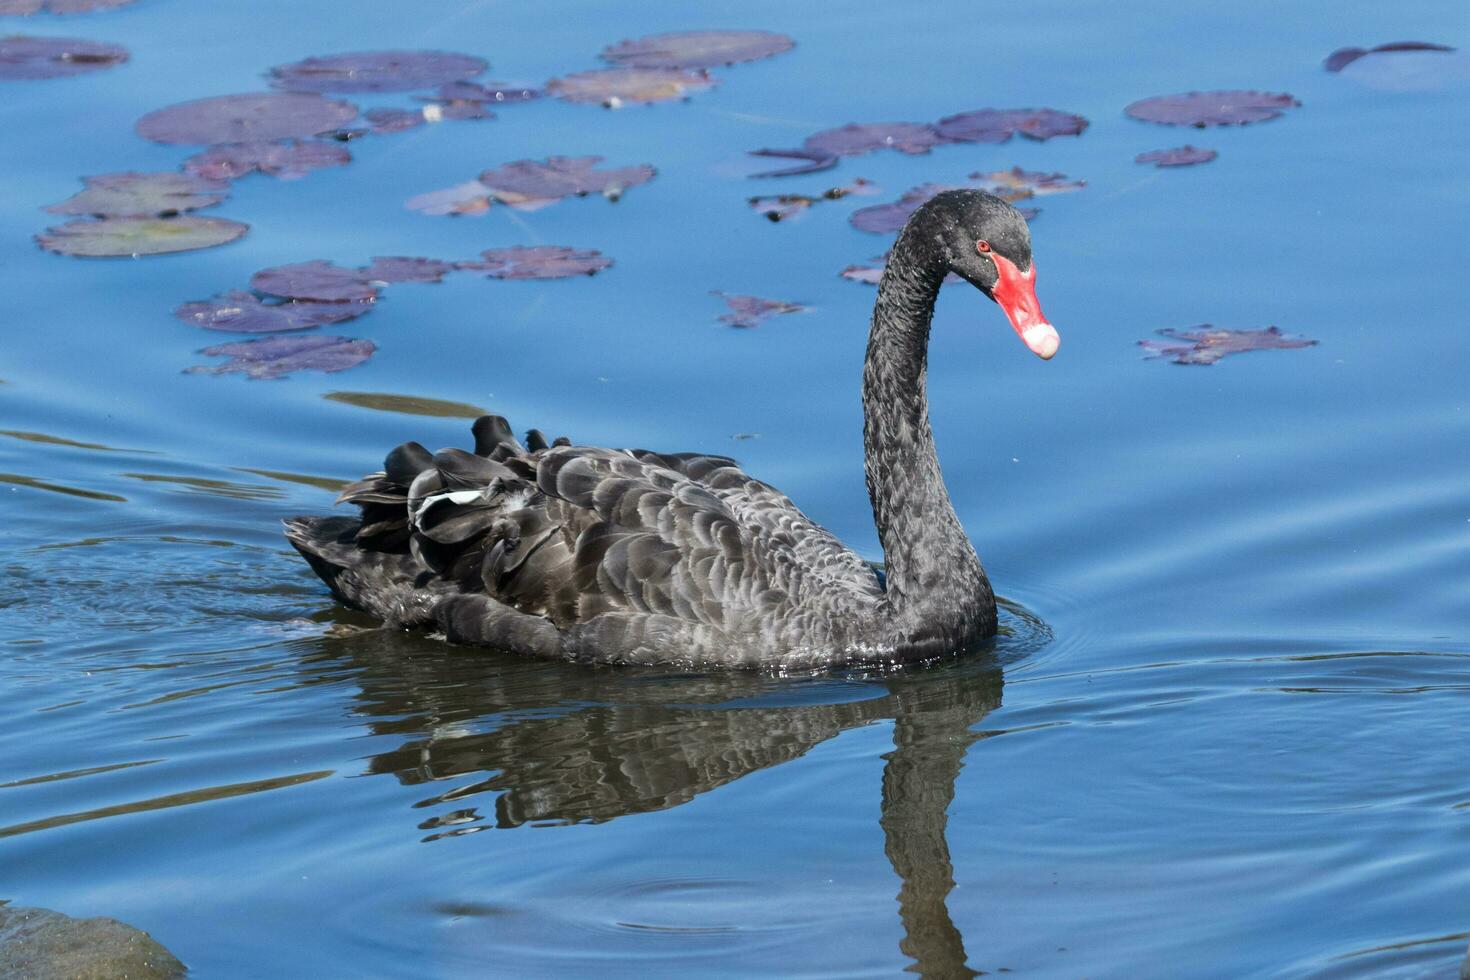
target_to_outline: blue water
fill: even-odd
[[[128,66],[69,80],[0,83],[0,277],[5,321],[0,363],[0,899],[125,920],[151,932],[202,976],[725,975],[952,975],[1005,969],[1034,976],[1445,976],[1470,940],[1470,612],[1470,348],[1464,337],[1466,91],[1379,92],[1319,68],[1332,49],[1409,38],[1470,46],[1470,18],[1454,3],[1148,4],[900,5],[493,3],[140,3],[105,15],[5,20],[0,29],[112,40],[132,50]],[[847,213],[918,185],[1016,165],[1088,180],[1084,192],[1045,198],[1033,228],[1042,304],[1064,339],[1052,363],[1028,356],[992,305],[966,286],[945,288],[935,322],[929,391],[944,470],[961,517],[1008,608],[994,652],[909,677],[727,678],[533,663],[390,631],[337,607],[278,534],[281,517],[327,510],[334,486],[368,471],[399,441],[464,445],[468,419],[369,409],[381,393],[463,402],[590,443],[732,453],[867,556],[880,557],[863,484],[858,381],[872,290],[836,276],[887,245],[846,225]],[[130,132],[138,115],[183,99],[261,89],[263,69],[311,55],[387,47],[439,47],[488,57],[491,77],[532,82],[593,66],[602,45],[645,32],[742,25],[791,33],[799,47],[779,58],[717,72],[723,85],[686,103],[611,111],[547,101],[350,145],[356,162],[291,183],[251,176],[212,212],[253,226],[239,244],[170,258],[77,261],[40,252],[30,239],[83,174],[174,168],[190,151],[145,143]],[[180,373],[223,336],[172,319],[174,305],[243,285],[259,267],[318,258],[356,265],[383,253],[471,259],[481,248],[542,243],[601,249],[618,265],[592,280],[393,285],[371,316],[326,331],[374,340],[377,357],[350,372],[260,382]],[[925,120],[984,106],[1053,106],[1093,120],[1083,137],[851,158],[830,174],[757,183],[744,152],[852,121]],[[613,205],[596,197],[478,219],[427,218],[401,202],[509,161],[554,153],[656,165],[660,175]],[[1304,105],[1265,125],[1182,132],[1125,119],[1122,106],[1151,94],[1236,87],[1292,92]],[[1187,368],[1141,358],[1135,341],[1199,323],[1300,333],[1321,343]],[[816,192],[862,175],[884,193],[823,204],[795,223],[769,224],[744,199],[774,190]],[[711,289],[800,301],[813,311],[733,331]],[[1135,153],[1188,142],[1219,150],[1215,163],[1170,171],[1134,165]]]

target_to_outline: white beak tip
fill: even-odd
[[[1059,348],[1060,340],[1058,333],[1051,324],[1043,322],[1029,325],[1022,334],[1023,341],[1031,351],[1044,360],[1049,360],[1054,356]]]

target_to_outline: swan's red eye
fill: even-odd
[[[985,240],[979,240],[977,243],[977,250],[982,253],[987,253],[991,251],[991,246],[989,242]]]

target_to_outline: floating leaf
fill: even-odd
[[[935,146],[942,144],[945,140],[932,125],[922,123],[888,122],[887,123],[851,124],[815,133],[804,140],[802,149],[840,156],[861,155],[881,149],[893,149],[905,154],[914,155],[927,153]]]
[[[418,90],[472,77],[487,69],[488,63],[474,56],[433,50],[401,50],[344,53],[337,55],[308,58],[299,62],[273,67],[270,72],[273,86],[295,92],[330,93],[374,93]]]
[[[959,142],[1004,143],[1017,133],[1034,140],[1043,141],[1057,136],[1078,135],[1089,125],[1084,117],[1047,108],[1037,109],[991,109],[987,108],[945,117],[936,126],[938,132],[944,139]]]
[[[920,185],[907,191],[895,202],[863,208],[851,213],[849,223],[859,230],[883,234],[899,231],[917,209],[938,194],[948,190],[971,189],[984,190],[1011,202],[1027,199],[1035,195],[1077,190],[1085,186],[1085,182],[1068,182],[1063,174],[1025,171],[1018,167],[1008,171],[970,174],[971,183],[958,185],[929,183]],[[1030,221],[1040,212],[1035,209],[1018,208],[1023,217]]]
[[[858,264],[850,265],[842,270],[839,275],[851,281],[872,285],[878,285],[885,270],[888,254],[870,260],[870,264]],[[963,278],[952,272],[947,274],[941,283],[945,285],[964,282]]]
[[[1405,41],[1384,44],[1371,48],[1349,47],[1336,50],[1324,60],[1324,68],[1330,72],[1338,72],[1348,65],[1370,54],[1389,52],[1422,51],[1441,52],[1452,52],[1456,50],[1452,47],[1427,42]]]
[[[487,109],[484,102],[455,100],[453,101],[432,101],[422,109],[422,114],[426,122],[438,122],[446,120],[486,120],[496,118],[494,113]]]
[[[519,160],[479,174],[478,182],[489,189],[494,198],[508,205],[530,210],[569,196],[584,196],[591,193],[598,193],[616,202],[626,189],[646,182],[655,176],[656,170],[648,164],[596,171],[594,165],[604,159],[598,155],[574,158],[554,156],[543,161]]]
[[[838,155],[824,151],[810,150],[802,148],[780,149],[767,148],[748,152],[750,156],[757,156],[805,160],[809,162],[805,165],[758,173],[749,175],[754,178],[769,178],[799,175],[823,171],[835,167],[839,159]]]
[[[252,289],[289,299],[327,302],[371,303],[377,297],[377,289],[368,282],[363,271],[338,267],[325,260],[314,260],[268,268],[255,273],[250,282]]]
[[[613,265],[613,261],[594,250],[581,250],[558,246],[512,247],[487,250],[481,253],[485,262],[460,263],[459,268],[484,272],[487,276],[504,279],[553,279],[595,274]]]
[[[754,328],[773,316],[808,311],[808,307],[799,304],[747,295],[728,294],[720,291],[712,291],[711,295],[721,297],[729,308],[730,312],[719,317],[718,321],[739,328]]]
[[[1187,144],[1181,147],[1151,151],[1139,154],[1135,158],[1136,163],[1153,163],[1158,167],[1174,167],[1201,164],[1214,160],[1218,155],[1214,149],[1197,148]]]
[[[1342,76],[1372,89],[1393,92],[1411,92],[1432,91],[1470,83],[1470,58],[1453,50],[1436,47],[1401,48],[1396,46],[1383,46],[1366,56],[1349,61],[1341,71]]]
[[[870,195],[876,192],[871,181],[858,177],[850,185],[830,188],[818,196],[791,194],[752,197],[747,200],[752,208],[773,222],[778,222],[799,216],[812,206],[826,200],[836,200],[854,194]]]
[[[46,211],[57,214],[90,215],[101,217],[154,217],[172,215],[218,204],[228,196],[227,185],[196,176],[169,171],[150,173],[125,172],[82,177],[87,187],[65,201],[46,207]]]
[[[323,394],[323,398],[327,400],[373,410],[420,416],[473,419],[488,414],[490,410],[471,404],[425,397],[369,392],[336,391]]]
[[[346,165],[352,161],[351,153],[342,145],[316,140],[280,142],[260,141],[217,145],[186,159],[182,165],[185,172],[209,179],[220,180],[234,180],[256,171],[285,180],[299,179],[314,170]]]
[[[492,190],[478,181],[470,181],[455,186],[414,196],[405,202],[405,208],[436,216],[483,215],[492,206]]]
[[[393,256],[380,256],[372,258],[372,264],[359,271],[363,278],[374,283],[436,283],[442,281],[443,276],[457,268],[454,263],[430,258]]]
[[[1301,105],[1290,94],[1253,91],[1212,91],[1208,92],[1193,92],[1149,98],[1135,102],[1125,108],[1126,114],[1139,120],[1167,125],[1189,125],[1199,128],[1250,123],[1269,120],[1280,116],[1285,109]]]
[[[456,81],[441,85],[433,97],[419,97],[422,101],[445,102],[470,102],[493,103],[501,105],[532,101],[542,98],[545,93],[534,87],[498,81],[480,83],[469,81]]]
[[[582,72],[551,80],[546,87],[548,93],[571,102],[598,104],[615,109],[625,103],[653,103],[687,98],[691,93],[715,87],[717,80],[704,74],[671,69],[614,68]]]
[[[145,114],[134,127],[140,136],[156,142],[181,145],[239,143],[307,137],[334,130],[357,116],[357,108],[351,104],[304,93],[249,93],[201,99],[173,105]]]
[[[193,216],[183,216],[172,218],[113,218],[71,221],[36,237],[42,248],[58,253],[82,257],[128,257],[190,251],[225,244],[243,236],[250,226],[226,219]]]
[[[192,325],[206,329],[246,333],[261,333],[302,330],[349,320],[371,311],[371,305],[349,303],[295,302],[263,303],[253,292],[234,290],[209,300],[184,303],[173,312],[176,317]]]
[[[368,109],[363,115],[370,125],[372,133],[385,134],[403,131],[421,126],[426,122],[425,112],[420,110],[385,107]]]
[[[352,339],[340,336],[296,335],[263,338],[214,346],[198,351],[204,355],[231,358],[226,363],[215,366],[197,366],[187,369],[187,373],[205,373],[210,374],[243,373],[250,379],[278,379],[296,371],[311,370],[334,374],[367,361],[377,349],[371,341]]]
[[[658,34],[620,42],[601,51],[602,59],[621,66],[638,68],[701,69],[752,61],[770,57],[791,49],[795,42],[786,35],[763,31],[741,30],[706,30]]]
[[[54,15],[67,15],[112,9],[130,4],[135,0],[0,0],[0,15],[16,15],[25,16],[37,13],[43,10]]]
[[[970,174],[971,186],[984,190],[1011,202],[1038,196],[1076,191],[1086,187],[1086,181],[1068,181],[1065,174],[1054,172],[1038,172],[1026,171],[1019,167],[1014,167],[1009,171],[979,172]]]
[[[73,76],[113,67],[128,61],[128,50],[118,45],[72,38],[13,35],[0,38],[0,80],[37,80]]]
[[[1260,330],[1215,329],[1209,324],[1201,324],[1191,329],[1163,329],[1156,331],[1160,335],[1185,343],[1165,343],[1148,340],[1140,341],[1139,345],[1147,351],[1147,357],[1172,359],[1174,363],[1190,365],[1211,365],[1228,355],[1258,350],[1301,348],[1316,345],[1319,341],[1283,334],[1276,325]]]

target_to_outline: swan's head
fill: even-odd
[[[936,220],[949,269],[973,284],[999,305],[1026,346],[1043,359],[1051,359],[1059,347],[1059,335],[1042,313],[1035,291],[1036,268],[1032,256],[1029,227],[1017,208],[993,195],[972,189],[940,193],[926,207]]]

